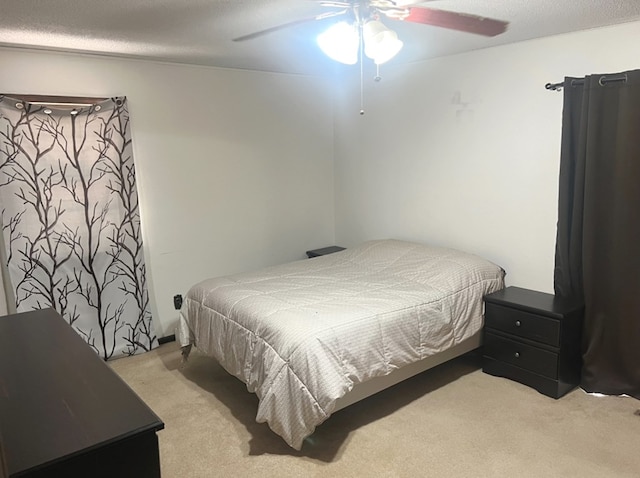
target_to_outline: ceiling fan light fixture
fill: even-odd
[[[393,58],[403,47],[403,42],[399,40],[396,32],[388,28],[381,22],[377,20],[370,20],[363,25],[364,54],[378,64],[382,64]]]
[[[358,63],[358,53],[360,40],[357,26],[343,21],[333,25],[317,37],[317,42],[322,51],[329,57],[334,60],[345,64],[352,65]]]

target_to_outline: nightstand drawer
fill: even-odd
[[[560,346],[560,320],[553,319],[496,304],[486,303],[485,314],[485,326],[494,329],[556,347]]]
[[[487,332],[484,338],[484,355],[500,361],[505,362],[541,375],[554,379],[558,379],[558,354],[519,342],[495,335]]]

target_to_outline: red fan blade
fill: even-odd
[[[508,22],[467,14],[421,7],[412,7],[409,14],[403,21],[419,23],[467,32],[492,37],[505,32],[508,26]]]
[[[243,41],[248,40],[267,34],[283,29],[306,23],[327,18],[343,15],[347,13],[349,9],[343,9],[345,10],[329,12],[303,19],[297,20],[276,26],[239,37],[233,39],[233,41]]]

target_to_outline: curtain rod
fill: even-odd
[[[91,106],[109,99],[110,98],[86,97],[58,96],[28,95],[11,94],[6,94],[5,96],[23,101],[24,102],[37,105],[58,106]]]
[[[601,86],[607,83],[616,82],[620,81],[625,82],[627,81],[627,74],[619,74],[621,75],[604,76],[600,77],[598,81]],[[546,89],[556,91],[561,90],[564,86],[564,82],[557,83],[547,83],[545,86]],[[583,79],[572,79],[570,86],[574,86],[583,85],[586,79],[582,78]]]

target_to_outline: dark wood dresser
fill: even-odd
[[[580,382],[582,361],[581,356],[581,335],[584,306],[574,301],[561,299],[553,295],[516,287],[509,287],[495,293],[485,296],[485,319],[483,347],[483,371],[489,374],[508,378],[529,386],[550,397],[559,398],[577,386]]]
[[[0,317],[0,431],[6,476],[11,477],[27,477],[102,478],[111,477],[160,478],[160,468],[157,431],[164,428],[164,424],[153,412],[52,308]]]

